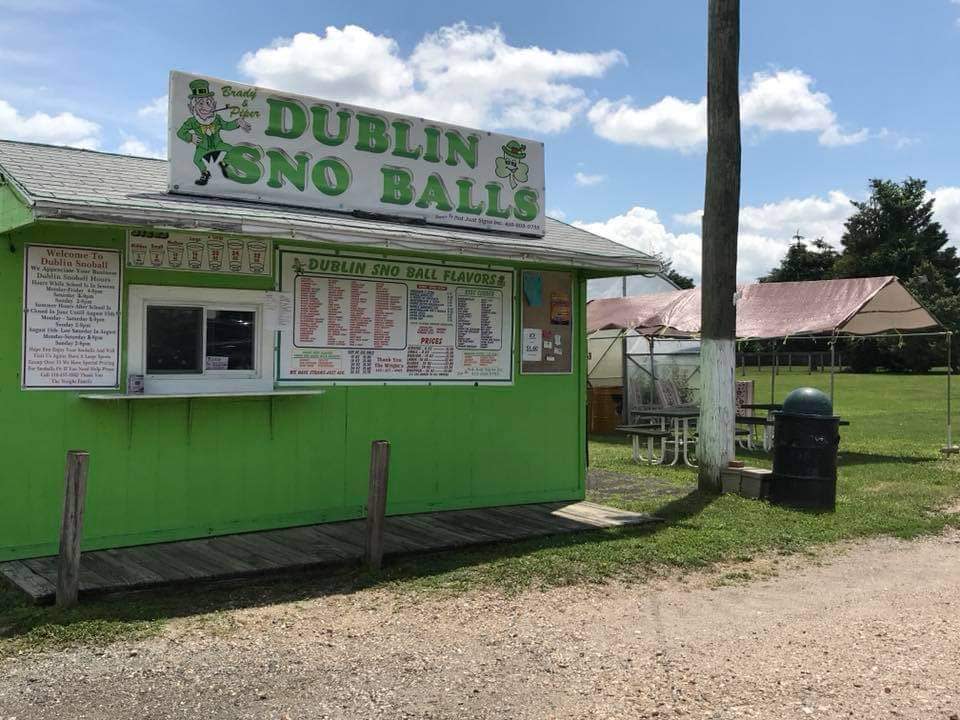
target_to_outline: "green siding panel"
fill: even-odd
[[[7,232],[33,222],[33,214],[29,207],[25,205],[11,187],[0,182],[0,232]]]
[[[578,282],[575,303],[575,372],[569,375],[516,375],[513,386],[433,385],[345,385],[329,387],[324,395],[300,397],[93,402],[80,399],[76,391],[21,391],[19,386],[22,303],[23,242],[35,242],[123,248],[123,229],[86,226],[35,225],[16,233],[16,252],[0,251],[0,448],[6,467],[0,478],[0,560],[55,553],[62,500],[65,450],[80,447],[92,452],[83,545],[86,550],[361,517],[366,500],[370,441],[383,438],[392,442],[388,512],[397,513],[584,498],[585,395],[583,324],[584,281]],[[256,279],[139,270],[124,273],[124,283],[270,288],[271,283]],[[517,335],[521,325],[518,309],[514,324]]]

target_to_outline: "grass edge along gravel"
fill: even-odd
[[[394,560],[378,575],[351,568],[286,577],[205,586],[201,594],[168,589],[94,600],[68,611],[27,605],[14,590],[0,588],[0,656],[80,645],[104,645],[156,636],[170,617],[198,618],[244,606],[300,601],[372,587],[409,595],[455,594],[477,589],[509,593],[581,583],[601,583],[613,580],[640,582],[651,576],[746,560],[758,554],[791,554],[829,543],[881,535],[910,538],[942,532],[947,526],[960,526],[960,515],[943,510],[960,495],[960,458],[942,458],[938,452],[943,420],[942,376],[843,375],[838,378],[838,413],[851,421],[841,444],[837,512],[808,513],[732,496],[708,496],[695,491],[695,471],[685,468],[651,468],[631,463],[628,443],[623,438],[594,438],[590,448],[591,468],[625,480],[631,492],[589,491],[588,499],[630,510],[653,513],[663,520],[658,524],[551,537]],[[777,380],[783,394],[799,384],[826,384],[825,376],[799,374]],[[755,375],[757,398],[769,392],[769,375]],[[769,465],[769,456],[746,454],[749,464]]]

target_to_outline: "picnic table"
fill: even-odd
[[[783,405],[778,403],[747,403],[740,407],[746,410],[759,410],[767,412],[765,416],[745,415],[736,415],[736,423],[752,427],[763,427],[763,449],[769,453],[773,446],[775,424],[772,413],[782,411]],[[843,420],[838,422],[840,426],[849,426],[849,421]],[[748,447],[752,448],[752,441],[748,434]]]
[[[691,426],[691,421],[699,417],[699,406],[692,406],[668,407],[653,409],[631,411],[632,418],[659,420],[659,431],[666,434],[660,438],[663,451],[659,463],[667,465],[676,465],[682,455],[684,464],[690,467],[696,467],[695,463],[689,458],[689,447],[694,444],[690,434]],[[666,447],[669,443],[673,445],[673,456],[670,462],[666,462]],[[632,425],[620,427],[627,428],[647,428],[656,431],[656,427]],[[635,446],[639,444],[639,435],[633,434]],[[648,447],[652,447],[652,442],[648,440]],[[671,427],[667,428],[668,422]]]
[[[633,461],[637,464],[641,461],[651,464],[663,462],[665,454],[665,443],[670,434],[668,431],[648,425],[621,425],[616,427],[617,431],[622,432],[630,436],[632,441]],[[640,451],[640,439],[645,439],[647,443],[647,457],[643,456]],[[661,453],[659,461],[655,456],[654,447],[656,441],[660,441]]]
[[[750,426],[751,431],[757,427],[762,427],[762,448],[768,452],[772,449],[773,441],[773,422],[772,413],[783,409],[781,403],[747,403],[740,407],[745,410],[759,410],[765,412],[765,416],[745,415],[737,415],[736,423]],[[752,434],[747,434],[747,447],[753,450]]]

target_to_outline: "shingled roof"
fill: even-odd
[[[168,193],[168,161],[38,144],[0,140],[0,172],[30,207],[36,220],[77,221],[204,230],[400,249],[557,263],[590,269],[629,273],[659,271],[660,263],[651,256],[551,218],[546,218],[546,233],[542,238],[417,224],[264,203],[233,201]]]

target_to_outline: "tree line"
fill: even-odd
[[[866,201],[852,203],[856,211],[847,219],[839,252],[819,238],[808,244],[800,240],[791,246],[778,266],[758,280],[762,282],[800,281],[896,275],[919,302],[949,330],[960,334],[960,259],[941,224],[933,219],[933,199],[926,191],[926,180],[908,178],[902,182],[878,179],[870,180],[870,196]],[[852,369],[859,372],[868,372],[881,368],[897,371],[925,372],[932,367],[946,365],[946,347],[943,338],[862,339],[845,343],[844,355]],[[954,343],[953,358],[955,367],[960,358]]]

